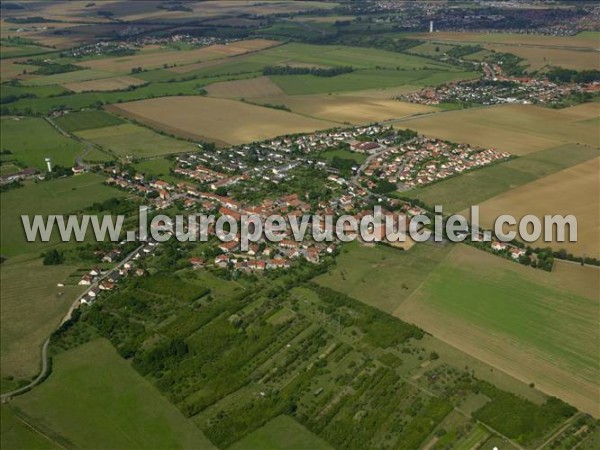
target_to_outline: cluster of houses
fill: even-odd
[[[46,173],[41,173],[38,169],[33,167],[29,167],[18,171],[18,172],[8,174],[0,177],[0,185],[3,185],[35,178],[41,181],[46,180]],[[86,171],[85,167],[77,165],[73,167],[72,166],[71,170],[74,175],[79,175],[85,173]]]
[[[109,176],[106,183],[143,195],[147,204],[157,210],[168,208],[177,203],[177,207],[203,214],[219,216],[227,215],[239,222],[243,215],[257,215],[263,219],[275,215],[298,218],[303,215],[336,216],[349,213],[359,219],[378,197],[370,191],[382,180],[396,184],[400,190],[424,185],[508,158],[510,154],[492,149],[482,149],[419,136],[413,137],[402,135],[391,128],[375,124],[346,130],[334,130],[305,135],[291,136],[224,149],[203,149],[201,145],[198,152],[178,155],[174,160],[173,175],[181,179],[173,181],[146,178],[144,174],[115,167],[106,169]],[[312,241],[310,232],[316,225],[322,230],[322,224],[311,223],[303,243],[294,241],[289,228],[281,242],[273,242],[263,239],[242,251],[239,235],[229,242],[214,241],[215,256],[189,259],[194,268],[210,266],[245,272],[257,272],[279,268],[287,268],[297,259],[319,264],[327,255],[335,252],[335,244]],[[330,192],[325,199],[311,200],[308,193],[272,195],[252,203],[238,201],[219,189],[252,180],[264,180],[278,174],[289,180],[289,170],[300,165],[307,166],[317,163],[324,164],[324,170],[329,172],[324,180]],[[330,171],[327,162],[316,157],[319,152],[342,146],[350,151],[366,153],[370,155],[351,180],[344,178],[335,170]],[[426,213],[423,209],[395,199],[385,198],[386,204],[407,217]],[[208,228],[209,235],[214,234],[214,229]]]
[[[312,263],[319,263],[324,255],[333,253],[336,248],[335,244],[310,241],[308,234],[303,242],[298,242],[292,239],[290,229],[280,234],[282,240],[278,242],[271,242],[263,237],[257,242],[251,243],[247,249],[242,251],[241,246],[241,235],[236,235],[231,241],[225,242],[219,241],[216,246],[220,253],[210,262],[193,257],[189,262],[195,267],[200,267],[210,263],[219,268],[227,268],[247,272],[260,271],[279,268],[288,268],[293,260],[302,259]],[[286,195],[275,199],[265,199],[258,205],[243,205],[229,198],[212,193],[195,191],[190,189],[187,194],[198,201],[198,207],[204,212],[215,212],[220,215],[228,215],[238,221],[242,221],[242,215],[256,215],[264,220],[271,215],[292,216],[299,216],[313,212],[324,214],[334,214],[335,210],[332,202],[324,202],[320,204],[318,211],[312,211],[311,205],[307,201],[297,194]]]
[[[92,286],[80,300],[80,304],[85,305],[92,305],[104,291],[111,291],[116,288],[117,284],[122,278],[130,276],[141,276],[145,275],[145,270],[139,266],[139,262],[154,252],[158,245],[156,242],[149,241],[116,269],[104,271],[99,267],[95,267],[82,276],[78,284],[84,286]],[[119,260],[121,256],[121,251],[118,247],[105,253],[101,260],[104,262],[113,262]]]
[[[18,182],[35,177],[38,173],[38,170],[35,168],[26,168],[14,173],[0,176],[0,185],[4,185],[16,182]]]
[[[480,80],[457,82],[433,88],[426,88],[416,92],[399,97],[399,99],[413,103],[428,105],[437,105],[441,103],[459,103],[483,105],[488,105],[512,103],[527,104],[542,104],[551,105],[560,102],[574,94],[580,94],[585,93],[596,94],[600,92],[600,83],[570,83],[558,84],[548,80],[529,77],[517,77],[495,76],[491,74]]]
[[[397,185],[399,190],[407,190],[412,188],[429,184],[472,169],[485,166],[509,158],[510,154],[506,152],[499,152],[494,149],[481,149],[472,147],[466,144],[454,144],[435,139],[419,137],[406,144],[394,147],[389,147],[370,160],[369,165],[363,171],[358,181],[364,186],[370,189],[375,187],[381,179]]]
[[[87,43],[62,52],[64,56],[76,58],[107,55],[116,55],[132,53],[137,51],[147,46],[163,46],[171,44],[185,44],[194,47],[201,47],[232,42],[238,39],[229,39],[207,36],[193,36],[186,34],[173,34],[175,35],[155,36],[148,36],[136,37],[131,39],[118,41],[100,41],[92,43]]]
[[[491,249],[496,252],[503,253],[508,253],[512,259],[517,260],[526,254],[525,250],[508,243],[504,242],[496,241],[491,241]]]

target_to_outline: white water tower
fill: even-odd
[[[52,172],[51,159],[52,158],[45,158],[45,161],[47,165],[47,168],[48,172]]]
[[[433,33],[434,29],[434,22],[432,19],[429,24],[429,33]]]

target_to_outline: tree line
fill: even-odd
[[[306,75],[308,74],[323,77],[331,77],[352,72],[356,69],[350,66],[343,66],[326,68],[316,67],[295,67],[286,65],[284,66],[266,66],[263,70],[263,75]]]

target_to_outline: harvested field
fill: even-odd
[[[227,98],[248,98],[272,96],[283,95],[283,91],[267,77],[261,77],[244,80],[231,81],[214,83],[206,87],[209,96]]]
[[[492,147],[518,155],[522,155],[566,143],[581,143],[596,147],[600,146],[600,138],[596,124],[590,123],[578,123],[566,112],[528,105],[501,105],[489,107],[447,112],[423,117],[405,119],[397,123],[398,127],[414,129],[429,136],[485,147]]]
[[[15,61],[3,60],[1,65],[0,72],[0,79],[3,81],[13,78],[25,79],[28,75],[22,75],[23,71],[30,70],[30,66],[16,63]]]
[[[109,58],[87,61],[81,64],[93,69],[109,71],[119,73],[130,72],[132,68],[139,67],[146,69],[162,67],[165,65],[175,65],[190,64],[205,61],[214,60],[231,56],[238,55],[270,47],[278,43],[275,41],[259,39],[255,40],[235,42],[227,45],[220,44],[187,51],[178,51],[174,50],[159,52],[154,52],[125,57]]]
[[[600,152],[592,147],[573,144],[567,144],[524,155],[504,162],[465,173],[460,176],[449,178],[440,182],[401,193],[401,195],[420,200],[431,206],[436,205],[443,205],[445,214],[454,213],[478,204],[518,187],[598,157]]]
[[[187,138],[213,141],[219,143],[238,144],[262,140],[289,133],[311,132],[315,130],[333,128],[336,124],[330,122],[303,117],[289,112],[262,107],[226,99],[209,98],[197,96],[181,96],[146,100],[111,106],[111,111],[129,116],[165,131]]]
[[[538,70],[547,66],[559,66],[576,70],[591,69],[597,69],[600,64],[600,47],[598,34],[590,33],[583,33],[577,36],[549,36],[500,33],[452,32],[441,32],[432,34],[419,33],[410,36],[419,39],[439,43],[480,44],[486,49],[498,52],[512,53],[526,60],[529,70]]]
[[[600,65],[600,53],[592,50],[572,50],[532,46],[512,45],[486,44],[486,49],[504,53],[511,53],[524,59],[524,64],[528,64],[527,71],[538,70],[546,67],[555,66],[559,66],[565,68],[579,70],[586,70],[597,69]]]
[[[424,113],[437,111],[437,108],[388,99],[353,96],[346,96],[309,95],[305,96],[293,96],[267,97],[258,101],[271,104],[283,104],[295,112],[321,119],[334,121],[342,123],[363,124],[401,118]]]
[[[596,266],[590,266],[588,265],[582,266],[578,263],[555,260],[552,275],[562,286],[579,295],[591,298],[597,297],[600,284],[600,268]]]
[[[544,247],[548,245],[556,249],[564,248],[570,253],[600,258],[600,157],[583,163],[521,186],[491,199],[481,204],[481,221],[484,226],[490,227],[497,216],[501,214],[511,214],[518,220],[525,215],[532,214],[543,220],[543,215],[565,215],[572,214],[577,218],[578,226],[577,242],[560,242],[546,243],[541,239],[531,246]]]
[[[420,33],[412,34],[410,37],[421,40],[446,42],[469,43],[502,44],[525,45],[545,47],[558,47],[588,49],[599,49],[598,33],[582,33],[581,35],[564,37],[560,36],[530,35],[523,34],[497,33],[459,32],[437,32],[433,34],[427,33]]]
[[[572,120],[580,121],[597,118],[600,116],[600,104],[595,102],[591,102],[574,106],[560,110],[564,116],[568,116]]]
[[[417,85],[404,85],[397,87],[392,87],[368,89],[339,93],[335,95],[343,96],[366,97],[373,99],[393,99],[399,96],[418,91],[423,88]]]
[[[267,15],[283,13],[290,13],[318,9],[329,9],[334,8],[338,4],[330,2],[308,1],[271,0],[267,2],[261,1],[235,0],[230,0],[226,1],[209,1],[189,4],[193,11],[171,11],[159,10],[155,8],[148,9],[133,13],[126,10],[120,15],[127,17],[127,20],[144,20],[161,18],[178,19],[184,18],[189,19],[192,17],[204,19],[212,17],[225,17],[229,15],[237,16],[241,14],[250,15]],[[143,3],[151,4],[151,2],[147,1]]]
[[[571,291],[550,273],[525,267],[464,245],[456,245],[451,253],[411,297],[402,303],[394,313],[397,317],[416,324],[445,342],[526,383],[534,382],[537,389],[562,399],[582,410],[598,417],[600,413],[599,369],[597,355],[600,350],[597,318],[600,311],[597,297],[585,297]]]
[[[74,92],[103,91],[114,91],[127,89],[128,87],[141,85],[147,83],[143,80],[129,76],[123,76],[121,77],[116,77],[104,79],[70,83],[63,84],[64,87]]]

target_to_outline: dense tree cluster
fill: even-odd
[[[354,68],[350,66],[346,66],[330,67],[326,68],[322,67],[297,67],[286,65],[280,66],[266,66],[263,70],[263,75],[311,75],[323,77],[331,77],[353,72]]]
[[[58,265],[64,263],[65,257],[64,258],[64,253],[54,249],[42,254],[43,260],[43,264],[46,265]]]
[[[555,68],[547,71],[547,78],[551,81],[559,83],[566,83],[570,82],[581,83],[590,83],[600,81],[600,70],[586,70],[578,71],[570,69],[560,68]]]

